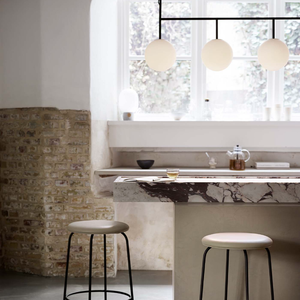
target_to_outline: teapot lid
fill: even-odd
[[[238,145],[237,144],[234,148],[234,151],[242,151],[242,147],[241,147]]]

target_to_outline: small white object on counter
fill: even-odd
[[[271,107],[265,107],[265,121],[271,121],[272,109]]]
[[[275,119],[276,121],[280,121],[281,119],[281,104],[276,104],[275,107]]]
[[[215,158],[209,156],[209,155],[206,151],[206,155],[209,159],[209,165],[211,169],[216,169],[217,162],[216,162]]]
[[[134,119],[134,113],[130,112],[124,112],[123,115],[123,120],[126,121],[133,121]]]
[[[292,113],[292,107],[290,106],[286,106],[285,109],[285,121],[291,121]]]
[[[256,169],[290,169],[290,163],[284,162],[255,162],[255,165]]]
[[[211,169],[215,169],[217,164],[215,158],[211,158],[209,161],[209,164]]]
[[[172,112],[172,115],[175,121],[179,121],[184,117],[185,113],[181,112]]]

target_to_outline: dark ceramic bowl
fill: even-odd
[[[137,164],[138,164],[140,168],[145,169],[149,169],[153,166],[154,162],[154,160],[137,160]]]

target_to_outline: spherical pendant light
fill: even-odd
[[[227,68],[230,64],[233,58],[233,52],[231,47],[228,43],[223,40],[219,39],[214,39],[206,44],[202,50],[202,60],[205,66],[209,69],[215,71],[221,71]]]
[[[171,68],[175,62],[176,60],[176,52],[172,44],[165,40],[161,39],[157,39],[149,44],[145,51],[145,59],[148,66],[152,69],[156,71],[165,71]]]
[[[286,44],[280,40],[278,39],[270,39],[262,44],[259,48],[258,51],[258,59],[260,64],[266,69],[270,71],[275,71],[280,69],[284,67],[287,63],[289,59],[289,50]]]

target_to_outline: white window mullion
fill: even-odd
[[[199,34],[197,26],[197,22],[191,22],[191,58],[190,56],[191,64],[191,80],[190,101],[190,114],[192,119],[194,119],[198,120],[198,101],[199,85],[198,87],[199,80],[197,68],[197,58],[198,60],[197,53],[198,48],[197,46],[198,36]],[[198,4],[196,0],[191,0],[191,16],[196,15],[198,14],[197,8]],[[177,57],[177,61],[181,58]]]
[[[275,99],[275,103],[283,105],[284,103],[284,68],[279,69],[281,70],[275,72],[276,76],[275,81],[275,85],[276,89],[275,91],[277,96]],[[276,38],[279,38],[280,40],[284,41],[284,27],[285,21],[277,21],[276,24]],[[280,16],[285,16],[285,1],[280,0],[276,0],[276,8],[275,15]]]
[[[277,89],[276,88],[276,77],[275,72],[271,71],[267,71],[267,99],[266,106],[269,107],[273,107],[276,102]],[[277,0],[273,0],[269,1],[269,16],[272,16],[276,14],[276,5],[275,1]],[[270,20],[269,22],[269,34],[268,36],[270,40],[272,37],[272,24]]]
[[[120,16],[119,21],[120,19],[119,28],[119,39],[120,43],[119,52],[119,65],[120,67],[119,72],[120,76],[119,85],[119,92],[120,92],[124,89],[129,87],[130,85],[129,61],[129,0],[123,0],[125,1],[120,1]]]
[[[199,88],[200,90],[198,100],[198,109],[197,113],[198,117],[198,120],[200,120],[202,115],[204,104],[204,99],[207,98],[206,77],[207,79],[206,68],[203,63],[201,57],[201,52],[206,43],[207,39],[207,21],[199,21],[198,23],[198,27],[199,33],[203,33],[199,36],[198,34],[198,41],[197,43],[198,49],[197,53],[198,57],[198,68]],[[203,1],[199,1],[201,2],[198,4],[198,15],[203,17],[207,16],[207,0]]]

